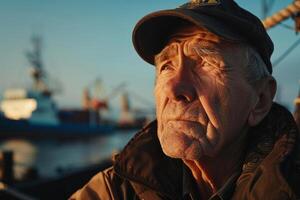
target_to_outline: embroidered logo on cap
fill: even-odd
[[[221,4],[221,0],[191,0],[190,2],[185,4],[181,6],[180,7],[180,8],[193,9],[198,7],[207,6],[213,6]]]
[[[193,4],[199,6],[213,5],[217,5],[221,3],[220,0],[191,0],[191,4]]]

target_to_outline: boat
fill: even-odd
[[[89,109],[78,109],[60,110],[53,98],[53,96],[55,89],[49,87],[47,83],[47,74],[45,71],[41,57],[41,38],[37,36],[32,37],[33,50],[27,53],[27,57],[31,66],[31,76],[33,80],[33,84],[29,89],[23,88],[9,88],[4,92],[2,101],[0,103],[0,138],[18,137],[43,138],[47,138],[51,137],[56,138],[79,138],[92,136],[96,136],[113,132],[116,126],[112,123],[107,123],[100,120],[100,115],[97,110]]]

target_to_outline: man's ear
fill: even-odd
[[[262,82],[256,86],[257,96],[257,100],[249,115],[248,120],[248,125],[251,126],[255,126],[261,122],[268,113],[271,108],[273,100],[274,97],[276,92],[277,86],[275,79],[271,76],[270,76],[260,81]]]

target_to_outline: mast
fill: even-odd
[[[121,95],[121,111],[119,120],[119,124],[123,124],[121,125],[128,124],[133,124],[134,122],[134,117],[132,111],[130,107],[130,104],[128,94],[129,93],[125,92]]]
[[[51,92],[45,82],[46,74],[44,70],[42,59],[42,40],[40,36],[34,35],[33,35],[31,39],[32,44],[33,48],[31,51],[26,51],[26,56],[30,65],[31,69],[31,71],[30,72],[34,83],[33,84],[33,89],[37,91],[41,92],[46,95],[51,95]]]

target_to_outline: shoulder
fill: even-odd
[[[129,182],[116,174],[113,167],[111,167],[102,171],[97,174],[85,185],[70,197],[69,200],[86,200],[103,199],[107,200],[116,199],[134,199],[135,194]]]
[[[112,199],[112,195],[110,189],[111,188],[109,183],[111,182],[110,177],[112,177],[114,173],[113,172],[113,168],[111,167],[101,172],[100,172],[93,177],[90,181],[75,193],[71,196],[69,200],[80,200],[87,199],[85,200],[94,199]]]

